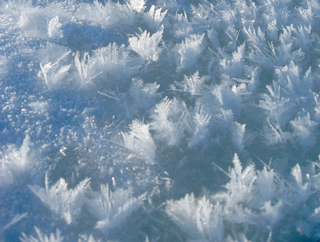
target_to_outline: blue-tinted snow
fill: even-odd
[[[113,1],[36,1],[4,0],[0,6],[0,241],[53,241],[247,241],[318,241],[320,237],[320,200],[319,125],[320,119],[319,76],[319,57],[320,5],[316,0],[294,1],[233,1],[143,0]]]

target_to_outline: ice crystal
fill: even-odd
[[[91,199],[87,200],[86,204],[92,214],[99,220],[96,225],[96,228],[102,230],[107,233],[111,229],[121,225],[130,214],[139,208],[142,204],[145,199],[145,193],[136,198],[132,197],[132,190],[128,190],[120,189],[114,191],[110,191],[109,186],[101,184],[101,193],[96,195]]]
[[[136,52],[144,59],[148,61],[157,61],[162,50],[159,46],[159,44],[162,38],[163,30],[160,30],[152,35],[145,30],[141,35],[137,37],[133,37],[129,38],[129,42],[132,49]]]
[[[318,241],[320,233],[319,171],[320,75],[320,3],[316,0],[223,0],[219,1],[163,0],[92,0],[2,0],[0,7],[0,241],[36,241],[278,241]],[[49,185],[48,174],[53,183]],[[37,226],[35,234],[32,225]],[[45,186],[41,185],[45,176]]]
[[[56,214],[65,220],[68,225],[75,219],[76,219],[80,212],[80,209],[84,201],[84,194],[89,184],[89,179],[88,178],[79,183],[74,189],[68,189],[66,181],[62,177],[53,185],[49,189],[49,183],[46,175],[45,184],[45,189],[37,186],[30,186],[30,188],[40,199],[44,204]]]

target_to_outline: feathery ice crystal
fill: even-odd
[[[318,0],[203,0],[197,1],[181,0],[1,0],[0,8],[0,241],[209,241],[320,241],[320,97],[320,4]]]

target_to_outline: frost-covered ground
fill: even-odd
[[[320,235],[320,126],[320,3],[316,0],[213,0],[209,1],[169,0],[130,0],[126,1],[56,0],[2,0],[0,7],[0,241],[155,241],[320,241]]]

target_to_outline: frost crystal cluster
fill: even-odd
[[[318,0],[42,0],[1,0],[0,5],[0,241],[44,242],[81,242],[110,241],[117,242],[204,241],[209,242],[242,241],[320,241],[320,4]]]

